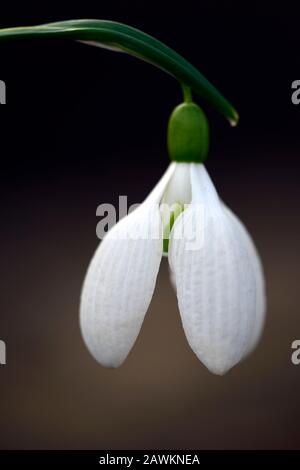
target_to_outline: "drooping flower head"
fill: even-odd
[[[213,373],[223,374],[247,355],[254,347],[261,333],[264,321],[265,307],[264,281],[260,261],[251,237],[244,226],[219,197],[203,163],[207,150],[208,125],[197,105],[187,103],[176,108],[170,119],[168,140],[170,156],[177,161],[172,163],[150,194],[140,206],[111,229],[100,244],[90,264],[83,287],[81,303],[81,329],[86,344],[92,355],[104,366],[117,367],[125,360],[138,335],[153,294],[162,255],[167,255],[185,335],[192,349],[202,363]]]

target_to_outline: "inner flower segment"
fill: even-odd
[[[160,211],[162,219],[163,229],[163,255],[167,256],[168,252],[170,234],[176,219],[184,210],[191,201],[190,167],[190,164],[184,163],[177,163],[176,168],[172,177],[167,186],[161,201],[160,207]]]
[[[184,209],[184,205],[183,205],[178,202],[176,202],[170,207],[165,204],[163,205],[167,207],[160,207],[163,221],[163,255],[168,255],[169,239],[170,233],[173,227],[174,223],[176,219]],[[166,212],[168,212],[168,216],[166,216]]]

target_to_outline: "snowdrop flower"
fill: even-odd
[[[83,337],[89,350],[98,362],[107,367],[117,367],[123,363],[135,342],[152,298],[163,253],[167,255],[173,280],[176,287],[179,309],[186,338],[197,357],[211,372],[222,375],[240,361],[255,347],[263,328],[265,307],[264,281],[260,260],[249,234],[241,222],[220,199],[202,161],[207,149],[202,143],[207,140],[207,124],[197,106],[196,119],[191,118],[188,127],[193,132],[185,131],[178,144],[178,122],[182,130],[186,111],[197,105],[185,104],[175,109],[169,124],[169,149],[173,162],[147,198],[140,206],[114,226],[103,239],[95,253],[88,270],[82,291],[80,321]],[[201,143],[190,144],[196,130]],[[198,162],[193,152],[196,148],[200,156]],[[171,209],[167,215],[165,208],[169,206]],[[189,142],[190,148],[187,154],[186,149]]]
[[[143,204],[113,227],[100,244],[90,264],[84,283],[81,301],[80,320],[83,337],[90,352],[104,366],[117,367],[125,360],[136,339],[152,297],[162,256],[168,256],[171,273],[171,281],[175,287],[184,330],[189,344],[199,359],[213,373],[222,374],[235,365],[253,349],[262,331],[265,312],[264,282],[260,260],[250,236],[244,226],[219,198],[203,164],[208,152],[208,125],[204,114],[192,100],[192,90],[235,125],[239,118],[237,111],[223,95],[186,59],[157,39],[131,26],[113,21],[81,19],[58,22],[42,25],[0,29],[0,42],[20,38],[63,38],[130,54],[160,68],[177,79],[182,86],[185,102],[174,109],[170,119],[168,130],[168,148],[172,164]]]

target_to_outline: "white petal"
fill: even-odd
[[[169,260],[171,268],[175,273],[178,300],[184,329],[191,348],[208,369],[217,374],[223,374],[243,358],[253,346],[261,332],[264,315],[264,290],[263,279],[259,261],[251,239],[244,228],[221,202],[203,165],[191,164],[192,204],[175,222],[171,236],[169,252]],[[196,231],[198,238],[197,243],[192,243],[186,238]]]
[[[150,193],[147,197],[144,203],[157,204],[159,204],[164,193],[167,187],[169,182],[177,168],[177,164],[173,161],[168,167],[164,174]]]
[[[174,170],[174,165],[170,165],[165,174],[143,204],[136,209],[112,228],[98,247],[90,264],[84,283],[81,300],[80,321],[82,334],[88,348],[97,361],[107,367],[117,367],[125,360],[137,337],[152,297],[162,255],[162,226],[158,203]]]
[[[252,351],[255,347],[260,338],[265,322],[266,304],[265,284],[263,270],[261,262],[258,253],[249,233],[244,225],[232,211],[228,207],[224,205],[225,209],[241,238],[241,243],[244,243],[245,247],[248,251],[249,262],[252,263],[252,268],[255,274],[256,290],[256,313],[253,331],[253,335],[251,340],[249,343],[249,347],[247,353]]]
[[[161,202],[167,204],[171,206],[175,203],[179,203],[182,205],[191,203],[191,193],[190,170],[190,163],[176,163],[176,167],[168,184],[167,185]]]

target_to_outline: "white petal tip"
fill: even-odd
[[[106,368],[113,369],[120,367],[123,363],[125,361],[126,357],[116,357],[113,355],[108,355],[107,352],[103,355],[103,351],[96,350],[96,349],[91,347],[91,344],[89,340],[82,334],[83,338],[87,348],[90,354],[97,363]]]
[[[107,361],[99,360],[95,358],[94,358],[98,364],[99,364],[103,367],[108,369],[112,369],[113,370],[118,368],[122,365],[124,361]]]
[[[219,365],[205,364],[204,362],[205,367],[212,373],[215,375],[222,376],[223,376],[236,364],[231,365],[217,364]]]
[[[216,375],[223,376],[233,368],[237,363],[232,357],[217,355],[213,351],[213,354],[209,353],[205,354],[202,349],[201,353],[195,353],[197,357],[200,361],[208,370],[210,372]]]

